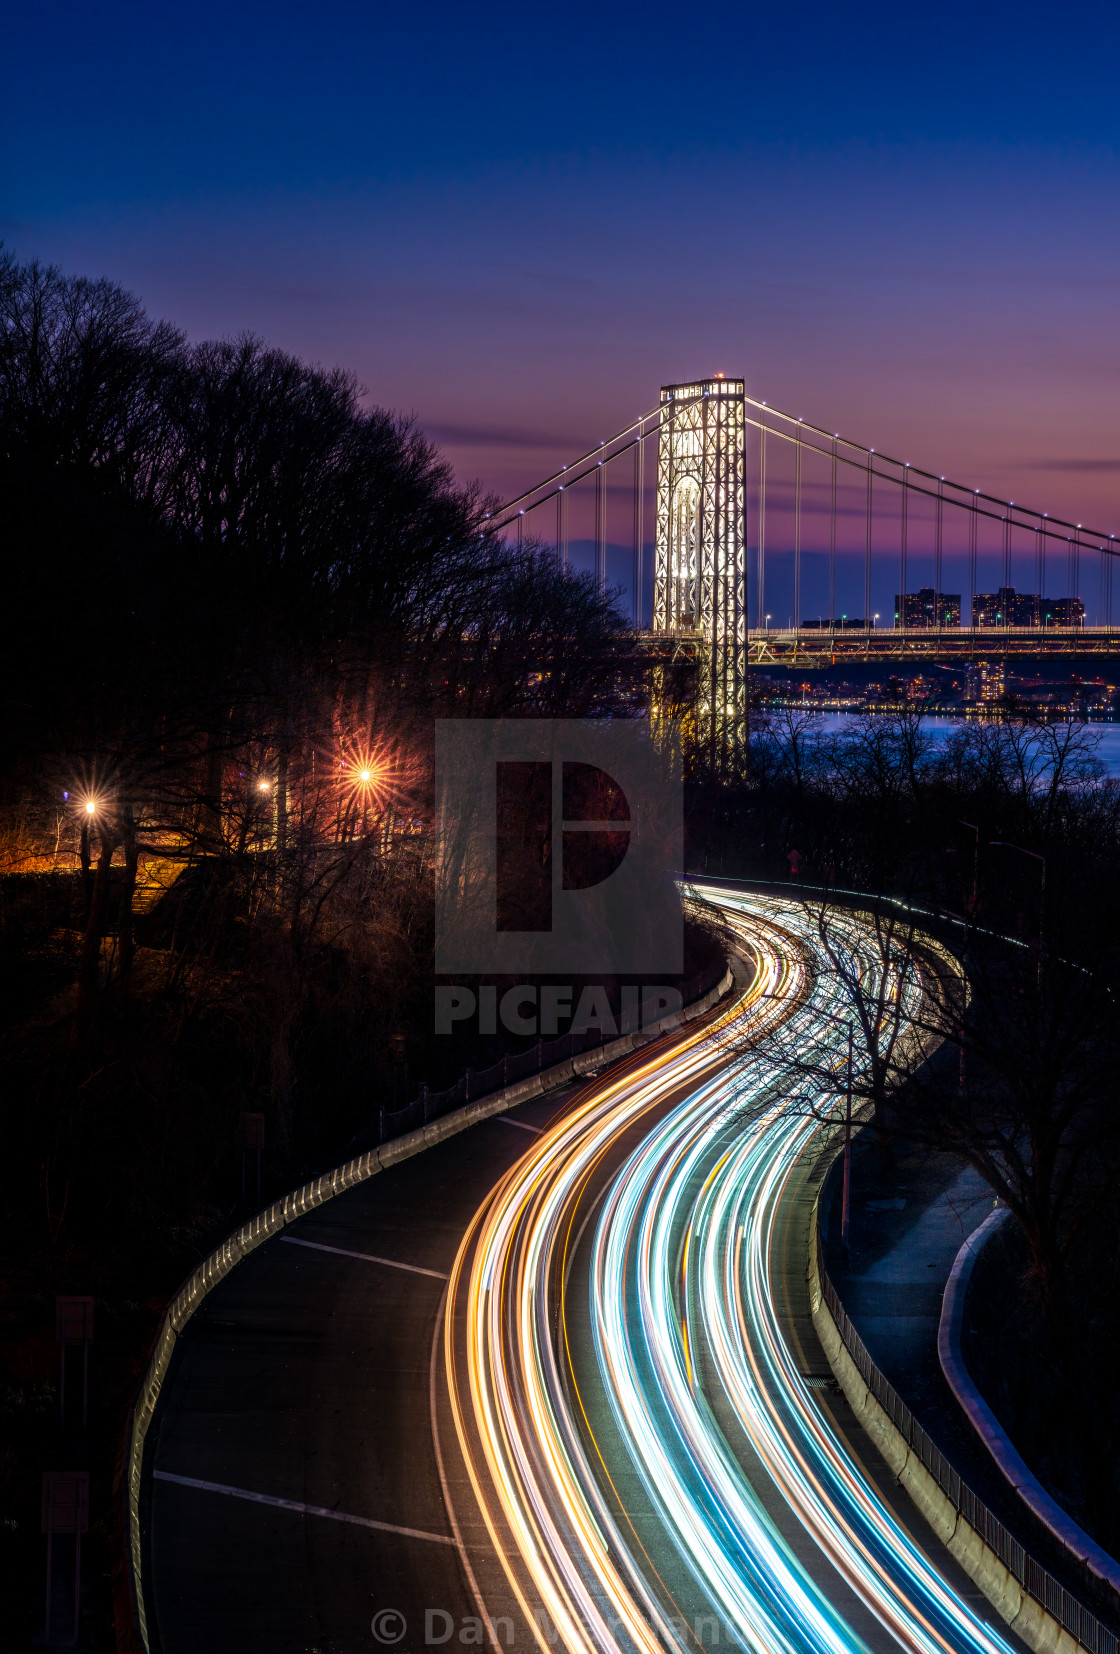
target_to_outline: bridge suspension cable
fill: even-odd
[[[716,646],[745,664],[715,668],[710,691],[736,716],[746,662],[789,658],[818,663],[841,652],[886,659],[968,651],[999,638],[1026,654],[1034,634],[1046,633],[1046,645],[1120,655],[1120,635],[1112,631],[1113,560],[1120,550],[1116,536],[977,489],[793,416],[747,394],[743,382],[718,378],[664,388],[658,405],[483,518],[485,531],[539,546],[552,541],[561,566],[586,568],[602,591],[613,573],[628,593],[631,623],[646,635]],[[1047,596],[1047,576],[1064,541],[1066,597]],[[1095,613],[1089,617],[1079,585],[1083,552],[1099,557],[1098,577],[1085,595]],[[850,600],[860,564],[862,591],[850,609],[843,606],[842,582]],[[899,585],[892,605],[886,585],[892,554]],[[543,537],[541,507],[551,501],[556,510]],[[1015,587],[1016,571],[1034,586],[1033,593]],[[740,409],[722,436],[723,411]],[[654,442],[657,465],[647,466],[646,444]]]

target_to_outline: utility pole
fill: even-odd
[[[975,825],[959,819],[959,824],[971,830],[975,834],[972,884],[969,908],[969,917],[974,916],[977,902],[978,884],[979,834],[979,828]]]
[[[1009,848],[1037,860],[1041,865],[1040,900],[1038,943],[1038,976],[1041,983],[1044,949],[1045,904],[1046,878],[1046,855],[1006,841],[990,841],[991,846]]]
[[[850,1212],[851,1157],[852,1093],[853,1069],[853,1030],[850,1021],[847,1025],[848,1048],[847,1052],[845,1121],[841,1233],[843,1244],[846,1252],[849,1244]]]

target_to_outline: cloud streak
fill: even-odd
[[[1028,466],[1033,469],[1076,474],[1086,474],[1093,475],[1120,472],[1120,458],[1044,458],[1027,461]]]

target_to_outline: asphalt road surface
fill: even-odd
[[[573,1092],[535,1100],[380,1174],[312,1214],[250,1256],[208,1298],[180,1340],[148,1442],[146,1548],[153,1647],[171,1654],[297,1649],[323,1654],[470,1646],[632,1650],[744,1645],[776,1651],[998,1651],[1018,1646],[911,1507],[840,1399],[804,1380],[828,1372],[808,1315],[804,1246],[817,1164],[808,1133],[785,1128],[771,1082],[750,1081],[750,1130],[725,1105],[737,1054],[710,1032],[700,1029],[661,1041]],[[756,964],[749,1015],[804,1018],[805,1037],[828,1038],[826,1011],[797,982],[809,942],[779,903],[739,911]]]
[[[525,1104],[378,1175],[309,1215],[251,1255],[209,1295],[180,1339],[150,1436],[149,1596],[154,1646],[169,1654],[239,1654],[252,1649],[347,1654],[380,1646],[424,1647],[424,1635],[442,1636],[450,1620],[458,1634],[476,1613],[468,1555],[449,1518],[443,1478],[457,1476],[453,1429],[433,1430],[447,1404],[437,1334],[448,1271],[477,1208],[534,1137],[568,1098],[560,1093]],[[402,1614],[409,1630],[397,1640],[398,1620],[382,1619],[383,1646],[370,1628],[376,1615]]]

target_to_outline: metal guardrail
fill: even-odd
[[[484,1101],[435,1132],[418,1131],[414,1138],[387,1148],[374,1148],[282,1197],[233,1233],[192,1272],[165,1312],[141,1389],[130,1416],[126,1458],[127,1527],[127,1562],[137,1632],[144,1651],[152,1650],[142,1570],[141,1496],[146,1438],[178,1338],[205,1297],[246,1256],[297,1219],[373,1175],[488,1115],[509,1107],[515,1099],[496,1096],[491,1107]],[[726,962],[705,991],[686,1001],[678,1020],[684,1024],[706,1013],[733,984],[732,966]],[[700,973],[682,986],[685,993],[713,973]],[[644,1031],[651,1042],[661,1030],[656,1027]],[[628,1054],[623,1050],[616,1050],[610,1060]],[[624,1039],[606,1043],[624,1045]]]
[[[387,1142],[459,1108],[474,1098],[484,1096],[569,1059],[603,1047],[641,1028],[641,1007],[637,1007],[620,1017],[617,1033],[590,1032],[582,1035],[565,1034],[551,1040],[540,1039],[526,1051],[501,1057],[496,1063],[484,1069],[467,1069],[454,1085],[440,1092],[430,1092],[423,1086],[419,1096],[400,1110],[381,1110],[380,1142]],[[715,965],[695,974],[679,986],[682,1005],[687,1006],[699,999],[723,977],[727,966],[722,959]]]
[[[843,1343],[867,1387],[912,1450],[965,1521],[1004,1564],[1025,1591],[1071,1634],[1091,1654],[1118,1654],[1120,1638],[1045,1569],[1007,1529],[961,1477],[873,1361],[863,1341],[846,1312],[823,1262],[823,1248],[818,1230],[817,1264],[821,1290]]]

